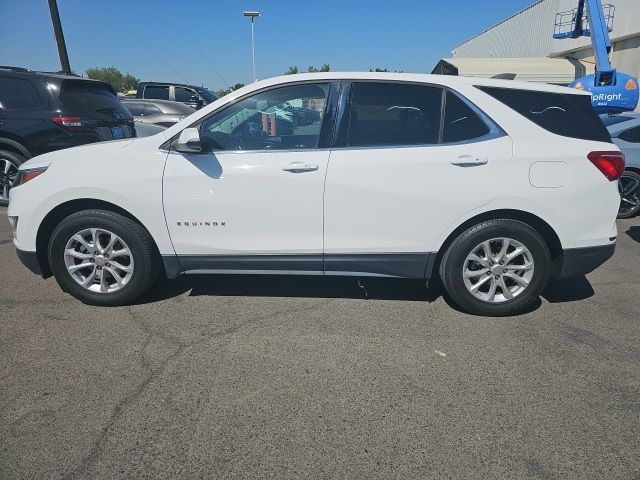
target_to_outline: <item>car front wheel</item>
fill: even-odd
[[[8,151],[0,150],[0,205],[7,205],[9,198],[9,191],[14,182],[20,166],[25,160],[25,158],[15,153]]]
[[[502,219],[483,222],[468,229],[457,237],[451,244],[442,259],[440,267],[440,277],[447,292],[455,304],[469,313],[488,316],[504,316],[513,315],[523,312],[535,302],[548,282],[550,271],[550,253],[545,241],[536,230],[524,223],[513,220]]]
[[[64,219],[54,231],[49,244],[49,260],[52,271],[58,283],[63,290],[85,303],[94,305],[111,306],[128,304],[147,291],[155,280],[159,271],[159,263],[150,234],[139,224],[128,218],[113,212],[101,210],[88,210],[75,213]]]

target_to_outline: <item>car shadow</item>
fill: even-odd
[[[183,275],[172,281],[162,280],[136,303],[143,304],[166,300],[188,292],[190,296],[244,296],[267,297],[340,298],[349,299],[413,301],[432,302],[441,296],[442,289],[436,282],[427,289],[424,281],[386,278],[348,277],[244,275]]]
[[[625,233],[632,239],[637,242],[640,243],[640,227],[636,226],[631,226]]]
[[[563,303],[583,300],[592,297],[595,293],[589,281],[585,275],[581,275],[564,279],[550,281],[541,295],[544,298],[550,303]]]
[[[431,303],[441,297],[453,309],[461,311],[448,297],[438,279],[431,281],[428,287],[420,280],[363,277],[239,275],[183,275],[174,280],[160,280],[153,289],[138,300],[136,304],[147,304],[171,299],[188,292],[189,296],[200,296],[223,297],[229,296],[250,297],[314,298],[330,298],[372,300],[408,301]],[[567,279],[551,281],[541,296],[551,303],[562,303],[582,300],[594,296],[594,291],[585,275]],[[524,313],[529,313],[538,309],[542,303],[539,299]]]

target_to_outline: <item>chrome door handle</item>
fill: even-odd
[[[282,168],[285,171],[296,173],[311,172],[319,169],[319,165],[314,163],[295,162],[291,162],[288,166]]]
[[[482,157],[471,155],[461,155],[457,157],[450,160],[451,164],[459,166],[468,166],[483,165],[488,163],[488,157]]]

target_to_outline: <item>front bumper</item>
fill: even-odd
[[[600,246],[569,249],[563,250],[563,259],[561,271],[558,277],[562,278],[580,275],[587,274],[593,271],[612,257],[615,251],[616,243]]]
[[[43,276],[44,275],[36,252],[26,251],[16,248],[16,252],[19,259],[23,265],[33,273]]]

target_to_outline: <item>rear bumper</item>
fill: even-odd
[[[36,252],[26,251],[16,248],[16,252],[19,259],[23,265],[33,273],[43,276],[43,272],[39,262],[38,257]]]
[[[562,268],[558,277],[562,278],[586,274],[590,273],[604,263],[614,255],[616,243],[607,245],[572,249],[567,249],[563,251],[563,257]]]

